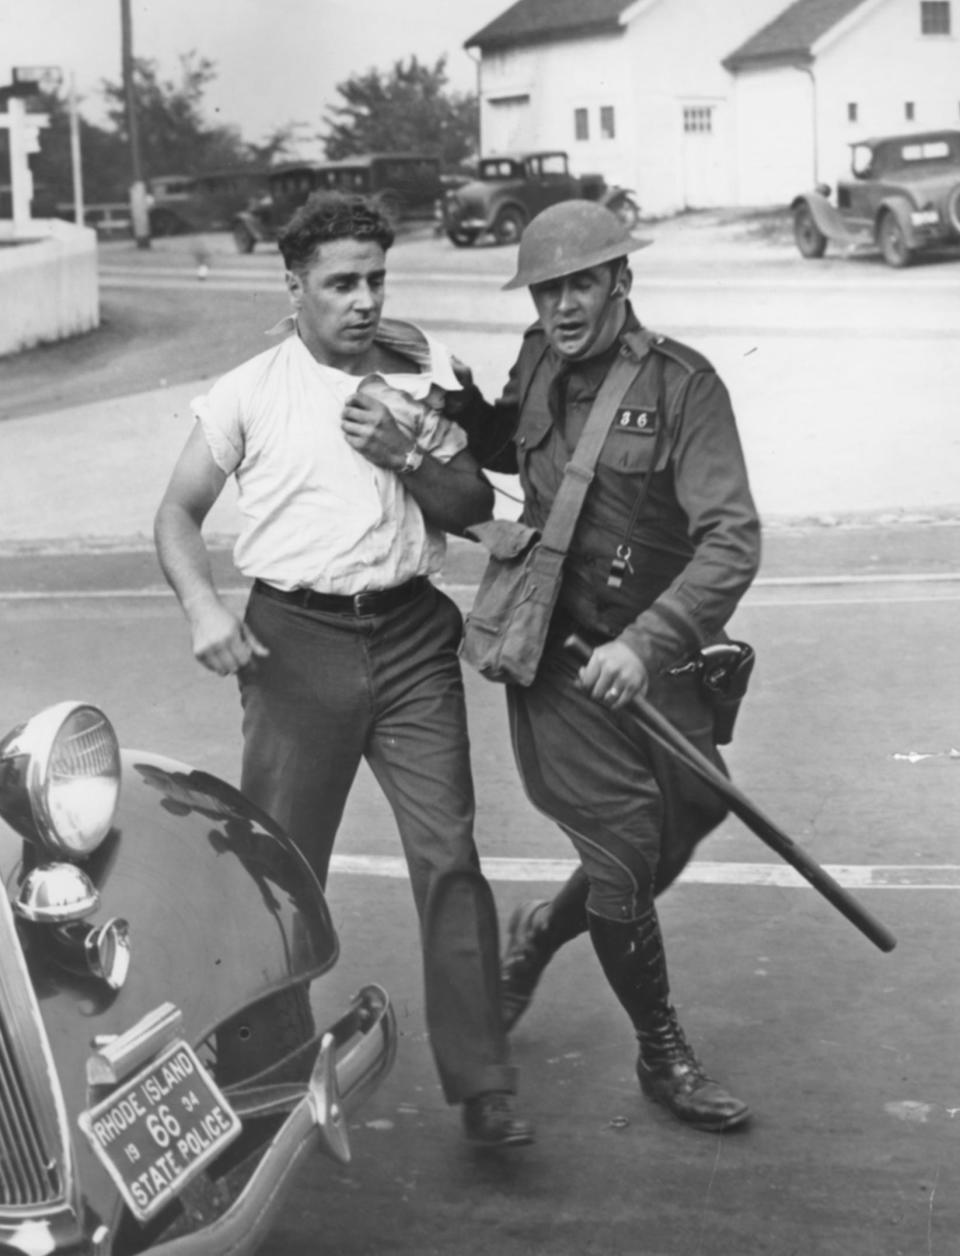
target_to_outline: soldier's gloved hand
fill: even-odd
[[[451,355],[451,364],[454,374],[464,389],[471,387],[474,383],[472,368],[454,355]]]
[[[578,676],[580,685],[595,700],[613,710],[621,709],[637,694],[645,694],[649,686],[649,678],[646,668],[634,651],[621,641],[612,641],[595,648],[588,663],[580,669]]]

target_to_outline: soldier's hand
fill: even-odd
[[[342,430],[347,443],[374,464],[383,468],[396,471],[402,467],[407,453],[411,445],[411,438],[400,429],[386,405],[372,396],[364,394],[354,394],[345,402],[341,422]]]
[[[192,631],[194,657],[205,667],[221,676],[233,674],[249,664],[255,657],[265,657],[270,653],[245,623],[218,601],[210,600],[200,607],[186,608]]]
[[[636,694],[644,694],[649,686],[649,677],[646,668],[633,650],[621,641],[612,641],[594,649],[589,662],[580,669],[578,676],[581,687],[588,692],[591,698],[613,710],[618,710],[627,705]]]
[[[474,377],[471,367],[462,361],[454,355],[451,355],[451,365],[456,378],[463,388],[468,388],[473,386],[474,382]]]

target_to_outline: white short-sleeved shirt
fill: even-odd
[[[344,595],[390,587],[439,570],[446,550],[443,532],[427,524],[418,505],[397,474],[374,465],[347,444],[341,430],[341,412],[348,397],[361,390],[380,397],[423,451],[445,463],[467,446],[463,432],[439,413],[443,392],[460,389],[446,348],[425,336],[430,365],[420,373],[355,376],[318,363],[296,333],[221,377],[208,392],[191,403],[217,466],[237,479],[242,527],[233,555],[240,572],[284,590],[299,588]]]

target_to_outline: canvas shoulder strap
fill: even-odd
[[[541,543],[545,547],[563,553],[567,551],[587,492],[594,477],[596,463],[619,404],[641,369],[641,363],[621,352],[615,360],[595,398],[573,455],[565,468],[563,478],[543,529]]]

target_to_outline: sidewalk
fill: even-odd
[[[850,422],[840,431],[831,415],[808,405],[799,388],[779,400],[778,430],[771,436],[763,398],[779,389],[777,356],[765,364],[754,354],[749,374],[733,388],[755,494],[763,513],[767,537],[765,571],[841,573],[846,570],[943,571],[957,566],[955,540],[960,523],[960,483],[954,490],[951,459],[960,459],[950,419],[921,411],[906,425],[896,413],[871,415],[869,442],[862,439],[863,424]],[[5,420],[0,426],[0,500],[3,504],[0,558],[152,552],[152,518],[176,458],[191,428],[190,399],[210,386],[210,374],[204,378]],[[726,215],[719,211],[642,224],[637,232],[655,237],[660,248],[649,250],[648,259],[733,256],[773,260],[792,247],[787,217],[768,214]],[[122,244],[104,248],[104,263],[123,257],[139,265],[183,266],[197,248],[195,239],[159,239],[150,254],[138,254]],[[240,524],[232,481],[208,518],[206,533],[213,549],[228,552]],[[889,471],[892,466],[905,469],[925,447],[943,449],[935,492],[918,492]],[[426,236],[408,241],[412,253],[426,248],[432,264],[461,265],[462,251],[435,250]],[[84,368],[59,361],[59,346],[35,365],[58,373],[68,385]],[[202,337],[207,306],[182,321],[186,335]],[[239,263],[226,236],[215,242],[219,264]],[[473,562],[469,545],[453,542],[454,568]],[[486,265],[508,270],[512,260],[500,249]],[[501,496],[497,513],[514,515],[517,505]],[[831,465],[825,465],[822,452],[828,440],[834,453]],[[843,402],[853,414],[858,397]],[[911,504],[917,500],[931,503],[920,511]]]
[[[210,382],[200,381],[4,422],[0,428],[0,499],[3,503],[3,524],[0,536],[0,592],[102,589],[109,570],[109,584],[130,588],[163,587],[153,550],[152,519],[175,460],[193,423],[188,402]],[[762,580],[867,578],[896,574],[948,576],[960,571],[960,514],[945,509],[922,515],[886,510],[846,516],[766,517]],[[209,516],[205,531],[222,588],[242,583],[229,557],[240,522],[232,480]],[[451,539],[444,579],[451,584],[475,584],[483,567],[483,552],[467,541]],[[792,475],[789,458],[778,473],[773,463],[762,462],[764,474]],[[498,496],[498,514],[515,514],[516,504]],[[495,477],[516,493],[516,485],[501,477]]]

